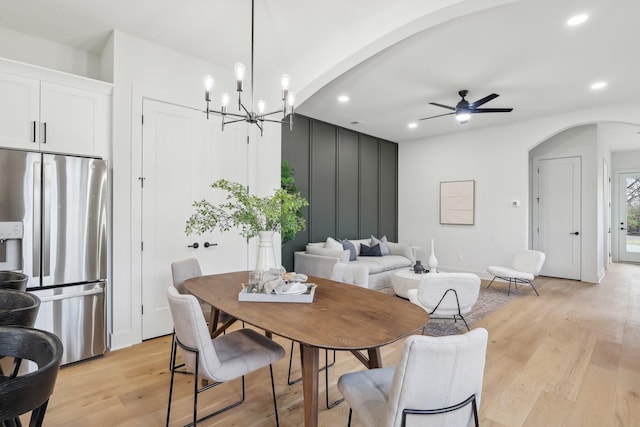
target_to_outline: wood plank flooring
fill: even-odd
[[[475,325],[484,327],[490,332],[480,413],[482,427],[549,426],[640,426],[640,265],[612,264],[602,284],[593,284],[541,277],[535,281],[541,297],[536,297],[532,290],[517,297]],[[170,337],[160,337],[130,348],[112,352],[100,358],[61,369],[45,420],[44,426],[164,426],[168,399]],[[242,405],[204,422],[201,426],[275,426],[268,368],[247,376],[247,398]],[[302,384],[287,386],[286,379],[288,363],[288,357],[273,365],[281,426],[303,426]],[[192,401],[193,376],[177,375],[171,426],[188,424]],[[237,381],[222,385],[200,395],[201,410],[206,411],[239,398],[240,386]],[[348,406],[344,403],[330,410],[324,408],[324,378],[321,372],[319,421],[322,426],[347,425]],[[340,397],[335,385],[340,374],[364,368],[348,353],[337,353],[337,364],[330,369],[330,399]],[[397,360],[402,342],[382,348],[384,365],[391,366]],[[299,375],[299,355],[296,345],[294,360],[294,375]],[[289,340],[275,338],[288,350]],[[354,426],[361,425],[354,419]]]

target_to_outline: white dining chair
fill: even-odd
[[[270,370],[276,424],[279,425],[272,364],[285,356],[285,351],[279,344],[251,329],[240,329],[211,339],[199,302],[193,295],[180,293],[172,286],[167,289],[167,297],[175,329],[176,345],[181,348],[183,363],[179,365],[173,364],[172,368],[166,424],[169,425],[175,373],[176,369],[184,366],[194,374],[193,426],[202,421],[241,404],[245,397],[245,375],[268,365]],[[241,377],[242,387],[242,399],[198,419],[197,411],[198,395],[225,382]],[[198,386],[199,378],[211,382],[202,388]],[[174,348],[172,358],[175,362],[177,348]]]
[[[407,338],[396,368],[377,368],[343,375],[338,382],[338,388],[350,407],[349,426],[354,412],[361,425],[369,427],[399,427],[407,425],[425,427],[460,426],[479,425],[478,418],[488,337],[487,329],[477,328],[465,334],[440,337],[415,335]]]

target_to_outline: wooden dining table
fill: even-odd
[[[243,271],[195,277],[184,282],[185,288],[194,295],[212,306],[212,316],[216,321],[219,310],[256,327],[299,343],[301,358],[304,404],[304,426],[316,427],[318,423],[318,381],[319,349],[350,351],[368,368],[382,367],[381,347],[407,336],[422,328],[429,320],[428,314],[421,308],[403,299],[372,290],[317,277],[309,276],[308,282],[317,284],[313,303],[257,302],[239,301],[238,296],[243,283],[247,283],[248,271]],[[212,330],[212,337],[216,336],[233,323],[233,319],[216,329]]]

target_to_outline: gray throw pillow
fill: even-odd
[[[387,239],[386,235],[381,238],[382,239],[377,239],[375,236],[371,235],[371,244],[372,246],[377,244],[380,245],[380,249],[382,256],[389,255],[390,255],[390,250]]]
[[[350,241],[346,239],[342,239],[341,242],[344,250],[349,250],[350,252],[349,261],[353,261],[357,260],[357,252],[354,244]]]
[[[379,244],[373,245],[370,247],[365,244],[361,244],[360,252],[360,256],[367,256],[380,257],[382,256]]]

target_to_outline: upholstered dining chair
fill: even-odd
[[[169,425],[175,370],[183,366],[194,373],[193,427],[199,422],[239,405],[245,399],[245,375],[268,365],[270,370],[276,424],[279,425],[272,364],[285,356],[285,350],[274,341],[250,329],[240,329],[211,339],[200,305],[195,296],[188,294],[180,294],[174,286],[168,288],[167,296],[175,330],[177,347],[181,348],[183,364],[172,366],[166,425]],[[237,378],[241,378],[242,388],[242,399],[198,419],[197,406],[199,394],[214,387]],[[212,382],[203,387],[198,386],[198,378]],[[176,360],[176,348],[173,348],[172,360]]]
[[[487,288],[491,286],[496,278],[504,280],[508,282],[508,294],[509,296],[512,283],[517,288],[517,284],[523,284],[530,285],[539,297],[539,294],[533,283],[534,279],[540,272],[545,260],[545,253],[534,250],[523,250],[515,255],[511,268],[507,267],[491,266],[487,267],[487,271],[494,276]]]
[[[406,339],[398,365],[394,368],[378,368],[343,375],[338,382],[338,388],[350,406],[349,425],[354,411],[362,426],[397,427],[408,425],[431,426],[479,426],[478,413],[481,395],[488,334],[484,328],[477,328],[465,334],[440,337],[414,335]]]
[[[463,321],[468,331],[470,329],[463,315],[469,313],[474,305],[478,300],[481,281],[477,275],[469,273],[442,273],[426,273],[420,281],[417,289],[408,289],[407,294],[410,301],[426,310],[430,315],[441,316],[452,316],[455,322],[459,318]]]
[[[0,379],[0,425],[7,426],[21,426],[18,416],[31,412],[29,427],[38,427],[42,425],[49,399],[54,390],[63,352],[63,344],[55,334],[45,331],[19,326],[0,326],[0,357],[13,359],[13,367],[10,373]],[[29,361],[35,363],[35,368],[28,373],[20,374],[20,367],[23,361]]]

